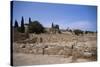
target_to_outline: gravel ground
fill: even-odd
[[[13,56],[13,65],[15,66],[19,66],[32,65],[38,65],[51,64],[58,64],[67,63],[71,63],[72,61],[72,57],[71,56],[67,58],[64,58],[64,56],[52,55],[38,55],[30,54],[18,53],[14,53]],[[87,62],[90,60],[84,59],[78,59],[74,62]]]

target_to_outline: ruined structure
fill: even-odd
[[[61,33],[59,27],[59,25],[55,24],[55,26],[52,22],[51,28],[45,28],[45,31],[48,33],[54,34]]]

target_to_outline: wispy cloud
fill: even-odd
[[[78,22],[73,22],[69,24],[68,25],[69,28],[74,29],[76,29],[87,30],[91,30],[96,29],[96,25],[92,24],[92,22],[88,21],[76,21]]]

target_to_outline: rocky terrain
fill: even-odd
[[[30,33],[29,38],[22,40],[13,42],[13,57],[14,65],[23,65],[40,64],[47,64],[64,63],[78,62],[89,61],[96,61],[97,59],[97,38],[96,34],[84,34],[82,37],[81,35],[79,36],[74,35],[68,32],[67,33],[59,34],[31,34]]]

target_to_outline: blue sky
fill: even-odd
[[[51,27],[52,21],[54,24],[58,24],[60,27],[60,29],[65,29],[69,27],[69,28],[74,29],[78,29],[87,30],[96,31],[97,29],[97,7],[95,6],[78,5],[66,4],[56,4],[46,3],[32,2],[16,1],[14,1],[13,8],[13,23],[16,19],[19,23],[20,25],[22,15],[24,17],[25,23],[28,23],[29,17],[31,17],[32,21],[38,20],[44,27]]]

